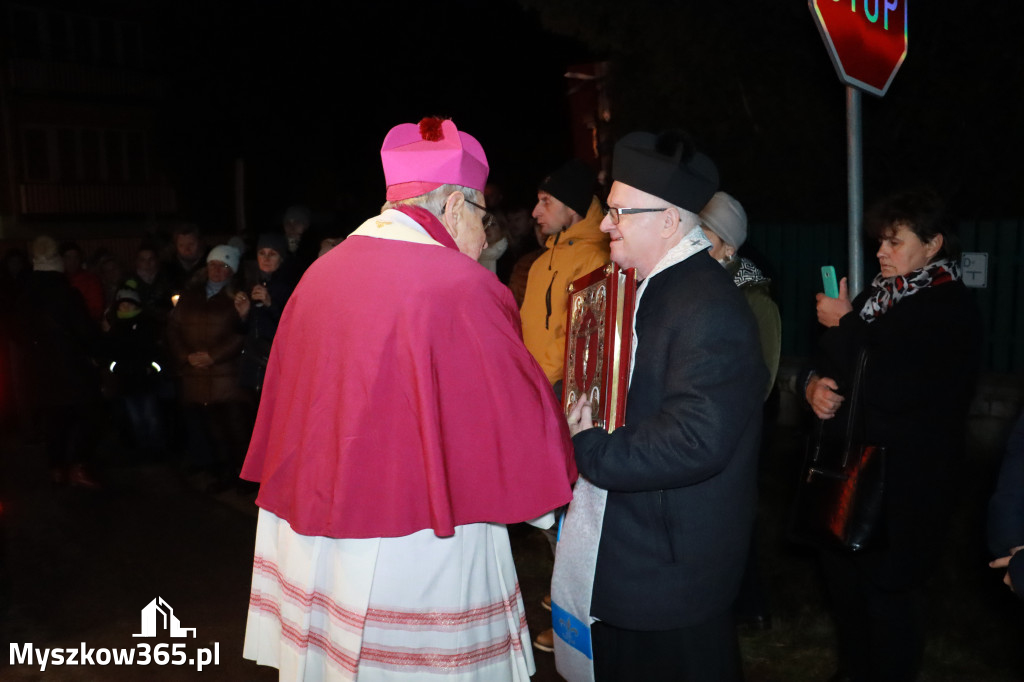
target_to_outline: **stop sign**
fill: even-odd
[[[907,54],[908,35],[907,30],[907,0],[809,0],[809,6],[839,76],[844,83],[882,97]]]

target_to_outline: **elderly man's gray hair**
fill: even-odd
[[[403,205],[411,205],[423,208],[440,218],[443,212],[446,199],[452,193],[457,191],[462,193],[468,201],[483,205],[484,200],[482,193],[477,190],[453,184],[445,184],[423,195],[402,200],[386,202],[382,207],[381,211]]]

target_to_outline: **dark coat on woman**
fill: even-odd
[[[238,386],[239,361],[244,340],[243,331],[233,300],[235,291],[230,282],[214,296],[207,298],[205,282],[196,282],[182,294],[168,320],[168,346],[181,380],[181,397],[184,402],[204,404],[244,400]],[[209,368],[197,368],[188,363],[188,354],[206,350],[215,363]]]
[[[296,284],[294,277],[289,273],[280,269],[273,273],[263,273],[257,270],[257,279],[247,287],[250,292],[253,285],[262,283],[266,286],[272,305],[258,305],[253,301],[245,325],[245,339],[241,361],[240,382],[243,387],[261,390],[273,340],[275,336],[284,308]]]
[[[91,318],[82,295],[73,287],[63,273],[58,271],[32,271],[17,306],[20,321],[16,334],[20,357],[25,359],[25,387],[33,404],[39,406],[62,406],[79,405],[100,401],[100,374],[92,358],[99,353],[101,336],[99,327]]]
[[[579,473],[608,493],[596,568],[591,615],[614,626],[637,630],[665,630],[699,624],[727,612],[736,596],[745,562],[757,500],[756,477],[764,386],[767,379],[754,318],[741,292],[718,263],[700,252],[650,278],[636,313],[636,352],[624,426],[611,433],[591,428],[573,437]]]
[[[873,583],[886,589],[904,589],[919,583],[941,547],[965,445],[966,415],[973,395],[977,371],[979,318],[969,292],[960,281],[929,287],[903,299],[868,324],[858,314],[873,290],[868,288],[853,301],[853,311],[841,317],[840,324],[823,333],[815,369],[818,375],[835,379],[843,392],[848,391],[854,366],[862,348],[869,353],[862,386],[863,431],[866,442],[887,447],[884,519],[878,549],[857,555]],[[841,409],[829,428],[845,429],[846,409]]]

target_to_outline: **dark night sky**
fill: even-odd
[[[712,3],[588,0],[525,0],[544,14],[511,0],[453,0],[431,3],[400,1],[356,4],[307,0],[238,3],[161,0],[154,24],[155,66],[169,82],[164,128],[172,133],[165,151],[186,210],[205,222],[231,220],[232,159],[243,156],[248,171],[250,227],[270,227],[286,204],[303,201],[351,226],[378,208],[384,194],[378,147],[390,126],[432,114],[447,115],[481,140],[491,160],[492,174],[518,201],[527,201],[537,180],[570,154],[565,67],[597,58],[611,58],[614,132],[674,125],[689,128],[720,164],[724,188],[740,197],[754,217],[846,221],[845,95],[804,2],[756,3],[728,0]],[[910,5],[910,54],[884,100],[863,95],[865,198],[897,186],[928,181],[945,194],[961,218],[999,218],[1024,215],[1024,175],[1021,171],[1024,67],[1020,37],[1024,24],[1021,3],[981,3],[970,8],[950,0],[918,0]]]
[[[361,220],[383,202],[383,177],[379,162],[379,147],[390,126],[432,115],[448,116],[482,142],[491,162],[492,178],[508,186],[513,197],[532,190],[540,176],[571,153],[565,96],[565,66],[589,55],[570,40],[542,33],[537,18],[528,16],[513,1],[436,3],[425,6],[408,2],[350,4],[302,1],[253,3],[243,14],[220,3],[209,3],[202,13],[176,3],[161,20],[161,69],[166,71],[171,96],[165,125],[176,131],[166,152],[188,191],[183,201],[211,216],[230,215],[231,158],[245,157],[250,187],[250,225],[269,226],[288,203],[304,201],[320,212],[338,209],[340,220]]]

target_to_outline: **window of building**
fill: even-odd
[[[127,180],[131,182],[144,182],[148,181],[146,145],[145,136],[142,131],[130,131],[125,136],[126,151],[125,156],[127,167]]]
[[[53,165],[51,161],[51,152],[50,131],[40,128],[26,128],[24,132],[24,162],[26,178],[30,181],[41,182],[47,182],[53,180]]]
[[[81,153],[82,180],[86,182],[100,182],[103,178],[100,141],[100,131],[93,129],[81,129],[79,134]]]
[[[121,183],[126,181],[124,150],[124,133],[121,131],[113,131],[107,130],[104,135],[105,143],[106,178],[107,182]]]
[[[57,130],[57,161],[59,173],[57,180],[64,182],[75,182],[81,180],[81,174],[79,168],[80,155],[78,149],[78,136],[76,129],[63,128]]]
[[[140,25],[136,23],[130,23],[126,22],[121,24],[121,35],[123,64],[126,68],[135,69],[141,69],[143,60],[142,34]]]
[[[118,35],[115,24],[112,20],[101,20],[97,22],[97,32],[99,51],[99,61],[102,66],[114,66],[119,65],[120,61],[119,52]]]
[[[71,28],[73,44],[74,60],[81,64],[94,64],[97,60],[95,42],[95,23],[91,18],[81,15],[72,15],[71,20]]]
[[[51,59],[58,61],[70,61],[72,57],[71,40],[68,14],[58,12],[49,12],[46,14],[45,35],[47,48],[44,52]]]
[[[10,43],[13,55],[20,58],[35,59],[42,57],[43,51],[41,14],[34,9],[19,7],[12,7],[10,14]]]
[[[33,127],[25,130],[23,135],[25,177],[28,182],[97,183],[144,183],[149,181],[148,162],[148,145],[146,132],[136,130],[102,130],[86,128],[61,128]]]

